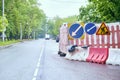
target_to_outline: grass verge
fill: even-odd
[[[20,40],[12,40],[8,41],[3,41],[5,42],[0,41],[0,46],[4,46],[9,45],[15,43],[20,42]]]

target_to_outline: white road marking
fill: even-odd
[[[35,78],[34,76],[32,80],[36,80],[36,76]]]
[[[34,76],[33,76],[32,80],[36,80],[37,75],[40,67],[40,63],[43,53],[44,49],[44,45],[41,50],[38,62],[36,68],[34,72]]]
[[[38,62],[40,62],[41,59],[39,58]]]
[[[40,62],[38,62],[37,65],[37,67],[40,67]]]
[[[39,68],[36,68],[36,69],[34,73],[35,78],[36,77],[38,73]]]

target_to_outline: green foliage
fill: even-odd
[[[77,21],[78,17],[77,19],[77,16],[70,16],[66,18],[60,18],[57,16],[58,17],[54,17],[51,21],[50,19],[47,23],[48,31],[47,30],[48,33],[53,35],[54,36],[55,36],[59,34],[59,30],[62,24],[66,22],[67,23],[71,23],[71,24]]]
[[[55,24],[54,28],[55,27],[53,31],[53,32],[56,36],[59,32],[59,29],[64,21],[60,18],[59,17],[55,17],[54,20],[55,20],[54,23],[55,21],[54,26]]]
[[[40,25],[42,21],[45,17],[45,15],[43,11],[38,7],[37,0],[5,0],[5,14],[9,24],[6,28],[6,34],[8,39],[19,39],[20,37],[20,30],[22,25],[22,28],[23,38],[30,38],[31,35],[33,38],[33,32],[36,32],[37,35],[39,32],[39,28],[41,27]],[[0,31],[2,27],[0,25]],[[0,7],[2,10],[2,6],[0,6]],[[0,9],[0,13],[2,13],[2,12]],[[1,5],[3,3],[1,2],[0,2]]]
[[[107,22],[111,22],[120,21],[120,13],[119,15],[120,11],[120,8],[119,3],[120,5],[120,0],[89,0],[90,3],[85,7],[81,7],[79,10],[79,20],[86,22],[103,22],[103,21]]]
[[[63,18],[63,22],[71,23],[71,24],[76,22],[77,20],[78,22],[78,16],[74,15],[75,16],[70,16],[66,18]]]
[[[9,40],[11,41],[6,41],[4,42],[0,41],[0,46],[4,46],[9,45],[15,43],[20,42],[20,40]]]
[[[5,31],[7,26],[8,26],[8,22],[6,18],[7,17],[1,17],[0,15],[0,32]]]

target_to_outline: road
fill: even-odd
[[[0,50],[0,80],[119,80],[120,78],[120,66],[107,65],[101,64],[92,63],[75,61],[66,60],[64,57],[60,57],[57,53],[58,49],[58,43],[57,43],[53,40],[46,40],[40,39],[38,40],[28,41],[21,43],[16,44],[11,47],[4,49]]]
[[[120,78],[120,66],[116,66],[110,65],[100,64],[84,62],[74,61],[66,60],[65,58],[58,56],[57,52],[58,48],[56,50],[54,45],[53,49],[52,46],[49,46],[55,44],[55,43],[49,41],[45,44],[47,44],[45,51],[44,58],[42,62],[43,67],[41,68],[42,72],[42,73],[37,80],[119,80]],[[58,47],[58,45],[55,46]]]
[[[36,66],[36,65],[38,61],[39,57],[42,47],[44,44],[44,40],[37,40],[33,41],[28,41],[21,43],[16,44],[11,47],[4,49],[0,50],[0,80],[32,80]]]

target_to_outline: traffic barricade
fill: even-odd
[[[90,48],[89,51],[89,55],[86,60],[88,62],[92,62],[105,64],[106,61],[108,57],[108,48]]]
[[[93,57],[94,57],[94,54],[96,54],[90,51],[92,51],[90,47],[88,58],[87,56],[86,60],[87,62],[91,62]]]
[[[106,62],[106,64],[119,65],[120,65],[120,49],[111,49],[110,47],[109,51],[109,55],[108,58]]]
[[[86,57],[87,59],[89,52],[88,54],[89,49],[85,49],[80,47],[76,47],[75,49],[76,50],[72,52],[68,52],[65,58],[71,60],[86,61]]]
[[[110,32],[110,35],[97,35],[96,36],[97,30],[95,34],[90,35],[86,33],[82,34],[84,35],[84,39],[79,39],[81,38],[70,40],[70,43],[71,41],[70,45],[75,45],[75,44],[80,46],[87,45],[91,45],[91,47],[102,48],[120,48],[120,39],[119,41],[120,37],[119,35],[120,31],[120,23],[107,23],[106,25]],[[99,30],[101,24],[95,24],[98,30]]]
[[[59,49],[58,53],[59,55],[64,57],[64,55],[65,57],[67,53],[68,39],[68,28],[66,23],[65,23],[60,27],[60,31],[59,38],[60,38],[59,43]]]
[[[102,58],[103,60],[104,54],[101,54],[95,61],[95,62],[100,63],[101,63]]]
[[[113,54],[111,53],[109,54],[109,50],[107,49],[112,48],[114,48],[119,49],[120,47],[120,39],[119,41],[120,37],[119,35],[120,31],[120,24],[119,22],[117,23],[107,23],[105,26],[105,23],[100,24],[88,23],[83,27],[83,26],[79,25],[79,23],[72,24],[70,27],[66,26],[64,26],[62,25],[60,29],[60,39],[61,41],[59,43],[59,51],[66,54],[66,59],[74,60],[85,61],[89,62],[102,63],[102,64],[106,63],[106,60],[109,59],[108,62],[108,63],[110,62],[111,64],[111,60],[112,59],[108,58],[108,55],[109,57]],[[78,45],[78,48],[77,46],[74,52],[68,52],[68,46],[72,46],[74,45]],[[84,49],[80,47],[85,45],[89,45],[91,46],[87,49]],[[110,57],[114,59],[112,60],[119,58],[115,56],[116,57]],[[119,62],[117,59],[116,63],[118,64]]]

